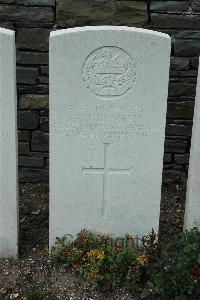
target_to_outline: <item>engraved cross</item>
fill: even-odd
[[[108,185],[109,175],[116,174],[130,174],[131,172],[131,168],[127,169],[117,169],[109,168],[109,145],[111,144],[105,143],[104,144],[104,164],[103,168],[91,168],[93,167],[85,168],[83,166],[82,171],[84,173],[103,174],[103,192],[102,211],[102,216],[105,216],[107,211],[108,197]]]

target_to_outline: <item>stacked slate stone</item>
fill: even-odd
[[[189,1],[151,1],[151,17],[150,28],[168,33],[172,38],[171,66],[169,92],[167,119],[165,152],[164,179],[168,181],[176,179],[179,180],[181,176],[187,172],[188,165],[193,114],[198,64],[198,57],[200,53],[200,0],[193,0]]]
[[[181,176],[187,173],[195,92],[198,62],[197,58],[200,53],[200,0],[195,0],[181,1],[183,0],[172,1],[140,0],[136,1],[114,0],[32,0],[0,0],[0,26],[16,30],[17,55],[18,111],[20,181],[35,181],[48,180],[48,61],[48,40],[50,31],[54,29],[91,25],[120,25],[141,27],[166,32],[171,35],[173,40],[172,51],[169,96],[166,133],[164,176],[164,181],[179,180]]]
[[[50,30],[52,30],[55,20],[55,11],[54,13],[55,4],[55,0],[2,0],[0,6],[0,26],[12,29],[16,31],[17,61],[18,106],[19,154],[19,173],[20,181],[35,181],[48,180],[48,104],[49,100],[48,93],[48,43]]]

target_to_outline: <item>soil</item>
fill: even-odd
[[[0,300],[17,299],[26,299],[26,291],[40,284],[42,289],[55,295],[58,299],[67,300],[99,300],[108,299],[123,300],[136,299],[133,295],[129,294],[126,287],[119,288],[108,294],[103,293],[97,290],[89,289],[85,286],[80,278],[70,272],[67,272],[66,268],[62,265],[50,262],[47,254],[48,236],[48,200],[49,188],[47,183],[40,183],[38,184],[22,184],[20,187],[20,213],[19,217],[20,221],[20,233],[19,240],[20,248],[18,260],[12,260],[0,259]],[[185,195],[185,181],[184,177],[180,184],[175,184],[165,185],[162,190],[160,226],[159,238],[163,241],[167,241],[175,233],[182,231],[183,226]]]

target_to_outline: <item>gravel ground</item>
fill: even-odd
[[[26,299],[25,296],[27,290],[40,283],[45,291],[52,293],[62,300],[96,300],[105,299],[125,300],[133,299],[137,299],[128,293],[126,287],[122,287],[109,294],[102,293],[99,291],[86,288],[83,284],[81,279],[69,272],[61,265],[50,262],[46,253],[46,248],[48,244],[48,185],[44,183],[38,184],[23,184],[20,188],[20,253],[18,261],[0,259],[0,300],[15,299]],[[182,230],[184,213],[185,191],[185,179],[183,179],[180,185],[171,184],[163,187],[162,194],[160,226],[160,239],[164,241],[170,238],[173,234]]]
[[[0,299],[26,299],[25,296],[27,289],[37,285],[38,283],[42,285],[42,289],[46,292],[54,293],[59,299],[76,300],[97,300],[110,299],[123,300],[136,299],[126,291],[125,287],[117,289],[114,294],[105,294],[91,289],[87,289],[83,284],[80,278],[66,271],[66,269],[61,265],[51,263],[48,259],[43,257],[39,252],[36,256],[30,256],[25,259],[21,259],[17,262],[12,260],[0,260],[0,295],[1,293]]]

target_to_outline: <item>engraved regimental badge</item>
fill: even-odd
[[[111,46],[102,47],[92,52],[86,59],[83,66],[82,75],[85,84],[87,88],[97,96],[120,96],[126,93],[133,85],[136,79],[136,68],[134,63],[131,57],[127,52],[120,48]]]

